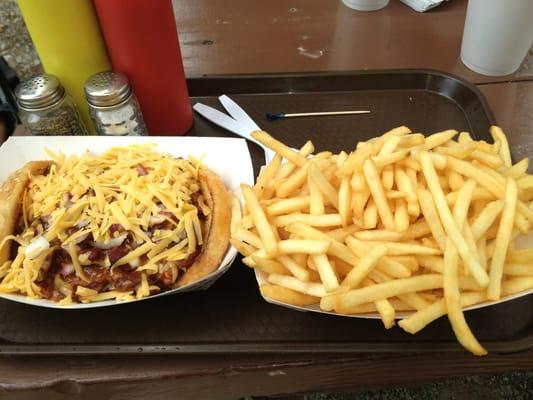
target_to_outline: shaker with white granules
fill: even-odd
[[[139,104],[125,75],[116,72],[106,71],[95,74],[85,82],[84,89],[89,108],[90,115],[96,127],[98,134],[112,136],[127,136],[148,135]]]

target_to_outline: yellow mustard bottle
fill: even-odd
[[[91,0],[18,0],[23,17],[45,71],[56,76],[75,101],[89,133],[97,133],[91,120],[85,98],[83,87],[85,80],[95,73],[112,69],[93,5]]]

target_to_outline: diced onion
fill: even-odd
[[[164,215],[159,215],[155,216],[151,215],[149,219],[149,226],[151,226],[163,223],[166,219]]]
[[[139,267],[140,263],[140,259],[138,258],[139,257],[135,258],[130,261],[129,260],[129,264],[132,268],[136,268]]]
[[[50,248],[50,243],[43,236],[39,236],[30,242],[27,246],[24,251],[25,257],[31,260],[38,258],[42,253]]]
[[[98,249],[107,250],[121,245],[127,237],[127,234],[123,234],[106,242],[100,242],[96,241],[92,242],[92,245]]]

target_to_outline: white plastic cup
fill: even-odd
[[[464,29],[461,50],[461,61],[470,69],[481,74],[491,76],[501,76],[514,73],[519,67],[533,43],[533,0],[469,0]]]
[[[383,8],[389,4],[389,0],[341,0],[346,6],[355,10],[362,11],[374,11]]]

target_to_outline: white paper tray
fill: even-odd
[[[235,192],[241,183],[253,184],[254,179],[252,163],[245,139],[209,137],[115,137],[93,136],[82,137],[70,136],[45,136],[40,137],[10,137],[0,148],[0,185],[4,182],[9,175],[29,161],[49,159],[45,151],[46,147],[55,152],[61,152],[67,155],[80,155],[88,150],[99,155],[114,146],[122,146],[151,143],[156,144],[159,151],[166,152],[176,156],[186,157],[191,156],[198,158],[203,157],[203,163],[222,178],[228,190]],[[230,246],[222,263],[216,271],[198,281],[179,288],[167,291],[141,299],[128,301],[127,303],[144,300],[150,298],[207,289],[223,274],[229,269],[238,252]],[[83,309],[125,304],[114,300],[108,300],[82,304],[74,304],[63,306],[46,299],[32,299],[22,295],[12,294],[0,294],[1,298],[36,306],[55,308]]]

